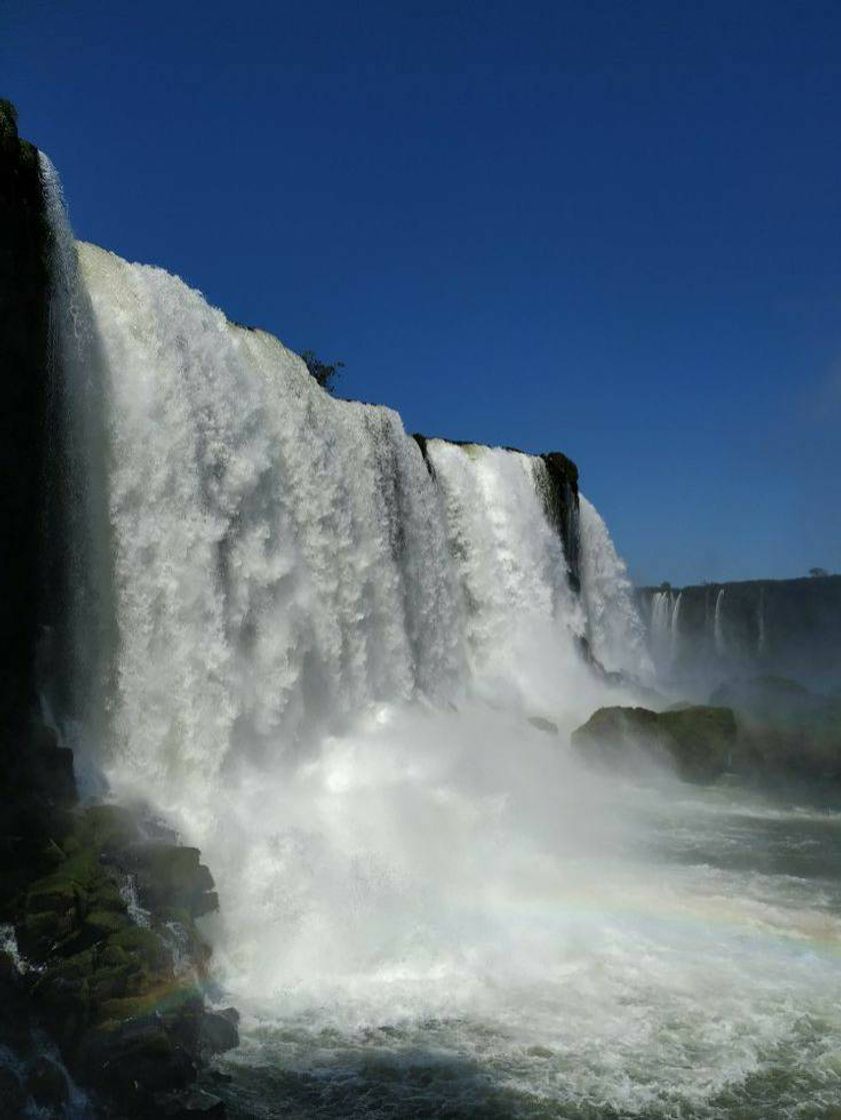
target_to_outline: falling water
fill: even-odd
[[[671,652],[671,659],[673,663],[677,660],[679,652],[680,640],[680,615],[682,600],[682,592],[679,592],[675,601],[670,624]]]
[[[723,626],[723,607],[725,592],[725,588],[720,588],[716,597],[714,613],[714,640],[715,652],[719,657],[723,657],[726,651],[726,647]]]
[[[651,682],[654,670],[646,648],[645,630],[634,601],[632,585],[624,562],[618,555],[605,524],[593,505],[582,495],[580,499],[580,527],[582,550],[582,597],[587,623],[587,634],[591,649],[598,662],[608,671],[625,673],[636,680]]]
[[[661,673],[667,673],[671,665],[672,643],[671,637],[672,631],[671,625],[674,600],[671,590],[662,590],[655,593],[652,598],[651,609],[650,638],[652,653],[655,663]]]
[[[837,901],[810,888],[819,866],[781,876],[748,860],[753,837],[776,836],[778,817],[723,790],[696,793],[655,772],[629,785],[581,767],[565,735],[608,696],[580,653],[584,637],[602,664],[642,675],[641,631],[623,566],[595,509],[581,499],[582,596],[572,592],[560,539],[546,519],[541,461],[517,453],[429,440],[427,463],[393,411],[330,398],[277,338],[235,326],[177,278],[82,244],[74,272],[72,243],[62,234],[68,281],[57,289],[70,470],[85,482],[69,499],[74,547],[93,627],[79,663],[85,744],[115,796],[144,796],[203,852],[217,879],[223,910],[204,921],[215,948],[215,980],[243,1012],[243,1046],[229,1061],[231,1115],[406,1116],[590,1116],[725,1116],[729,1093],[750,1120],[763,1118],[768,1069],[783,1068],[791,1107],[827,1105],[837,1081],[841,994],[835,949],[841,940]],[[825,829],[822,858],[834,858],[837,823],[783,818],[785,829]],[[662,592],[653,607],[667,648],[677,625],[671,595]],[[69,629],[84,630],[84,612],[74,607]],[[94,696],[105,715],[88,719]]]

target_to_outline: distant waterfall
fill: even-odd
[[[671,664],[672,650],[672,615],[674,604],[674,599],[671,590],[665,589],[653,593],[651,603],[650,638],[652,654],[655,663],[660,670],[668,670]]]
[[[713,628],[714,636],[714,645],[717,656],[721,657],[725,655],[726,651],[726,646],[723,625],[723,606],[726,589],[722,588],[718,591],[715,603]]]
[[[674,607],[672,613],[670,628],[671,636],[671,658],[673,662],[677,660],[679,654],[680,634],[680,616],[683,594],[679,592],[674,603]]]

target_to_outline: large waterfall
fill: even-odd
[[[512,451],[409,437],[394,411],[332,398],[274,336],[234,325],[177,277],[71,240],[54,175],[46,168],[56,245],[54,335],[67,481],[61,525],[69,540],[70,589],[58,656],[74,666],[73,686],[45,699],[74,740],[89,789],[122,799],[138,798],[201,849],[217,880],[222,912],[204,921],[214,945],[214,982],[244,1012],[243,1047],[231,1059],[246,1116],[720,1116],[731,1087],[763,1069],[771,1054],[800,1053],[803,1010],[827,1025],[839,1020],[836,960],[801,952],[817,920],[805,889],[761,876],[729,855],[745,846],[724,802],[692,800],[666,777],[667,797],[587,771],[571,756],[566,733],[602,703],[633,699],[633,681],[651,683],[653,671],[627,573],[595,508],[581,497],[574,573],[547,498],[553,484],[545,460]],[[664,659],[673,642],[679,611],[665,598],[655,605]],[[728,858],[684,859],[712,822]],[[813,1042],[809,1060],[838,1061]],[[291,1111],[270,1111],[274,1093]]]

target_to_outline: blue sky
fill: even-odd
[[[813,565],[841,571],[841,4],[833,3],[450,2],[146,3],[4,1],[0,6],[0,92],[18,102],[22,132],[48,152],[61,172],[77,236],[178,273],[236,320],[268,328],[291,346],[347,362],[341,392],[397,407],[410,431],[569,453],[580,464],[583,489],[603,512],[635,578],[672,581],[800,575]]]

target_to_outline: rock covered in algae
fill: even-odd
[[[627,769],[642,758],[668,762],[683,781],[699,783],[713,782],[728,768],[737,740],[737,725],[732,709],[720,707],[690,706],[660,713],[638,707],[608,707],[598,709],[586,723],[573,732],[571,742],[585,757],[609,765]]]

